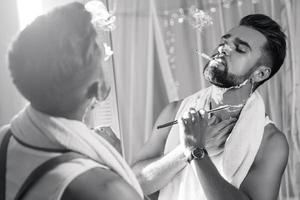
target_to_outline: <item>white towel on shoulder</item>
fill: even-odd
[[[118,152],[103,138],[88,128],[86,125],[79,121],[62,118],[53,117],[42,113],[36,110],[29,105],[14,118],[11,123],[11,128],[14,135],[24,142],[34,145],[34,140],[37,139],[39,145],[43,144],[48,145],[48,148],[61,148],[71,150],[83,154],[108,167],[117,173],[133,187],[143,198],[143,194],[139,184],[134,174],[126,162]]]
[[[265,108],[263,100],[259,93],[256,90],[247,101],[236,124],[226,142],[224,149],[220,152],[216,154],[210,155],[212,161],[222,176],[231,184],[238,188],[246,176],[254,160],[260,145],[264,131],[265,123]],[[206,200],[204,192],[201,186],[201,180],[198,179],[190,165],[187,165],[184,169],[177,174],[160,192],[159,200]],[[186,98],[182,103],[175,118],[179,120],[183,113],[187,111],[190,107],[194,107],[197,109],[203,108],[208,110],[209,106],[209,100],[213,91],[213,87],[209,87],[194,94]],[[165,153],[169,152],[179,145],[179,130],[178,126],[173,126],[168,137],[165,148]]]

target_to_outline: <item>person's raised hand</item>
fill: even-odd
[[[219,152],[224,146],[226,142],[226,141],[235,125],[236,121],[237,121],[236,118],[231,118],[218,122],[217,118],[214,116],[209,119],[208,124],[211,130],[207,131],[206,139],[205,144],[205,148],[210,152],[213,154]]]
[[[190,150],[197,147],[204,148],[221,148],[225,143],[227,138],[235,124],[236,120],[237,119],[233,118],[219,122],[216,121],[216,117],[211,117],[213,118],[208,119],[208,114],[203,110],[197,111],[193,108],[189,108],[191,109],[186,113],[183,116],[179,121],[180,131],[180,138],[181,142],[185,148]]]
[[[201,115],[200,111],[196,111],[194,108],[190,108],[190,110],[184,114],[179,122],[180,134],[180,139],[185,149],[189,149],[190,150],[196,147],[204,147],[205,145],[205,132],[208,128],[208,124],[207,113],[203,112]]]

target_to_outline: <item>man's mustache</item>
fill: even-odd
[[[220,59],[222,64],[225,66],[225,67],[227,71],[227,62],[224,55],[221,55],[220,53],[216,53],[211,56],[213,59],[213,60]]]

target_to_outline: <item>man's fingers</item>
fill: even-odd
[[[220,130],[221,130],[227,126],[232,123],[234,123],[238,120],[235,118],[231,118],[226,120],[219,122],[221,123],[216,124],[215,127]]]
[[[224,135],[231,132],[235,125],[235,123],[232,123],[228,125],[227,126],[220,130],[220,132],[225,133],[221,135]]]
[[[207,121],[208,121],[208,113],[203,109],[200,109],[198,112],[200,118],[201,116],[201,119],[203,119]]]
[[[183,117],[182,116],[181,120],[184,126],[186,127],[188,122],[187,123],[187,118]]]
[[[206,122],[208,119],[208,114],[205,110],[204,116],[203,114],[201,115],[202,119],[204,119]]]
[[[218,146],[220,147],[224,147],[225,144],[227,139],[229,136],[231,132],[231,130],[226,131],[226,134],[222,135],[223,136],[219,139],[219,143]]]
[[[216,120],[217,122],[217,118],[214,114],[209,120],[208,118],[208,126],[210,126],[214,124],[215,124]]]
[[[192,123],[194,123],[199,120],[197,112],[195,109],[196,108],[190,108],[189,113],[190,118]]]
[[[195,123],[200,121],[201,120],[201,116],[198,111],[197,112],[195,108],[191,107],[189,110],[189,112],[185,115],[189,116],[187,117],[188,119],[188,123]]]
[[[191,107],[189,110],[190,113],[196,113],[197,112],[195,108]]]
[[[195,118],[192,113],[194,112],[191,113],[191,108],[190,111],[186,112],[184,112],[184,115],[183,113],[181,120],[182,118],[183,123],[185,126],[186,127],[190,125],[191,123],[191,121],[195,121],[194,117]]]
[[[230,134],[232,129],[234,126],[235,125],[231,125],[230,126],[226,127],[226,129],[221,130],[223,131],[219,131],[219,134],[214,136],[215,137],[210,138],[206,140],[206,146],[209,147],[220,147],[224,146],[225,143],[227,139]]]
[[[211,137],[218,137],[223,135],[227,133],[227,130],[228,130],[232,129],[235,125],[235,120],[225,120],[227,121],[223,121],[215,125],[211,125],[210,127],[215,130],[211,133]],[[225,129],[226,127],[227,129]]]

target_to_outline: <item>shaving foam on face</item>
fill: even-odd
[[[234,86],[227,88],[223,88],[213,85],[212,96],[211,96],[214,101],[218,104],[222,104],[223,102],[223,97],[226,92],[232,89],[238,89],[246,85],[249,80],[250,79],[246,79],[244,82],[236,86]]]
[[[217,104],[223,104],[223,96],[224,94],[227,90],[227,88],[221,88],[217,86],[214,85],[212,86],[213,88],[212,92],[211,97],[215,102]]]
[[[246,79],[244,82],[236,86],[234,86],[227,88],[228,90],[233,89],[238,89],[246,85],[249,80],[250,79]]]

